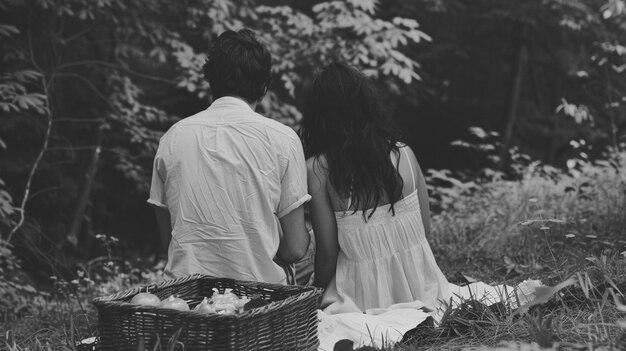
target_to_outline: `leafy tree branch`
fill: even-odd
[[[50,99],[49,84],[46,80],[45,76],[35,59],[35,53],[33,48],[31,28],[30,23],[31,18],[29,15],[29,25],[27,31],[27,36],[29,48],[29,54],[31,63],[38,72],[40,84],[43,91],[43,103],[41,107],[45,121],[46,127],[42,145],[39,152],[34,160],[27,177],[21,201],[16,210],[18,214],[18,219],[16,224],[10,231],[7,238],[3,243],[5,247],[10,243],[14,235],[22,226],[25,220],[25,209],[29,196],[33,179],[47,149],[52,129],[52,116]]]

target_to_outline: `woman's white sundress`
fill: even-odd
[[[439,302],[447,300],[450,296],[448,282],[438,266],[425,236],[417,189],[394,204],[395,216],[389,210],[390,204],[378,206],[372,217],[365,222],[362,211],[335,212],[338,230],[339,251],[335,276],[323,294],[322,307],[326,313],[364,312],[374,308],[385,308],[398,303],[412,302],[418,300],[434,310],[439,306]],[[416,189],[414,175],[412,188]],[[402,148],[408,161],[406,150]]]

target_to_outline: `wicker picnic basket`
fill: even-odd
[[[205,275],[196,274],[157,284],[131,289],[109,296],[97,298],[92,301],[98,311],[98,341],[95,350],[108,351],[135,350],[169,350],[168,344],[177,345],[176,350],[316,350],[319,344],[317,332],[317,311],[321,294],[320,288],[281,285],[214,277]],[[150,292],[162,299],[174,295],[187,301],[191,309],[205,297],[211,297],[214,287],[222,294],[227,287],[240,297],[252,297],[257,294],[271,303],[235,315],[201,314],[194,312],[172,310],[148,306],[141,306],[129,303],[133,296],[140,292]]]

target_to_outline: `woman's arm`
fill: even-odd
[[[418,163],[416,161],[416,182],[421,215],[426,237],[430,236],[431,226],[430,216],[429,197],[427,187],[424,176]]]
[[[309,203],[311,220],[316,242],[314,286],[326,288],[335,274],[339,246],[337,236],[337,228],[336,221],[329,196],[327,190],[327,185],[328,179],[324,159],[321,157],[317,158],[310,158],[307,162],[308,191],[312,198]]]
[[[430,234],[431,227],[430,218],[429,196],[428,194],[427,187],[424,176],[415,155],[409,146],[405,146],[409,149],[410,160],[414,174],[416,183],[416,186],[422,220],[426,237]]]

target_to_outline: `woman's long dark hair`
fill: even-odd
[[[351,196],[355,211],[362,209],[365,220],[370,218],[385,195],[389,198],[391,212],[395,214],[394,205],[401,197],[403,184],[402,180],[390,157],[392,150],[399,157],[396,134],[382,110],[382,104],[372,82],[359,71],[344,63],[334,63],[327,66],[315,78],[309,90],[304,110],[300,134],[307,157],[326,156],[330,183],[339,195],[344,198]],[[365,209],[371,209],[367,217]]]

